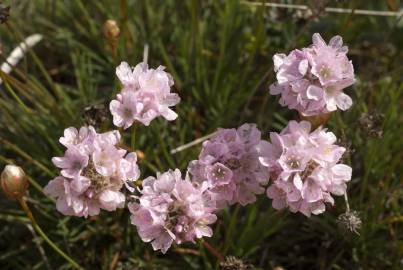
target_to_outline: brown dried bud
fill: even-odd
[[[373,137],[376,138],[382,138],[383,133],[383,129],[382,128],[384,120],[384,116],[383,114],[376,111],[371,111],[367,113],[363,113],[360,117],[358,121],[359,126],[363,132],[367,134],[367,136]]]
[[[108,120],[110,116],[108,103],[106,100],[105,102],[91,105],[84,108],[82,115],[82,116],[87,124],[96,127],[101,127],[104,122]]]
[[[144,152],[140,150],[137,150],[135,151],[137,156],[139,160],[141,160],[145,158],[145,156]]]
[[[10,6],[6,6],[0,3],[0,23],[2,24],[6,22],[7,22],[8,19],[10,15]]]
[[[118,26],[117,22],[114,20],[108,20],[104,23],[103,28],[103,34],[106,39],[111,43],[117,39],[119,37],[120,33],[120,29]]]
[[[308,121],[311,123],[312,129],[313,130],[324,124],[330,119],[331,113],[322,113],[318,115],[308,116],[304,116],[300,114],[301,121],[302,120]]]
[[[23,197],[27,190],[29,185],[27,177],[25,173],[21,167],[14,165],[7,165],[1,174],[1,186],[4,192],[9,198],[14,199],[19,199]]]

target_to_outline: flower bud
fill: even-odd
[[[331,113],[321,113],[321,114],[309,116],[303,116],[301,113],[300,116],[301,120],[309,121],[311,123],[312,129],[313,130],[324,124],[330,119]]]
[[[1,186],[4,192],[9,198],[14,199],[20,199],[25,193],[28,188],[28,180],[25,173],[21,167],[13,165],[7,165],[4,169],[1,174]]]
[[[114,20],[108,20],[104,23],[103,28],[103,33],[106,39],[110,42],[111,42],[117,39],[120,34],[120,29],[118,26],[116,21]]]
[[[145,153],[144,152],[140,150],[136,150],[135,152],[136,152],[137,157],[139,160],[143,160],[145,157]]]

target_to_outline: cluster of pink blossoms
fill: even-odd
[[[345,148],[335,145],[336,137],[332,132],[328,132],[321,127],[310,133],[311,127],[310,122],[302,121],[303,122],[290,121],[288,125],[280,134],[271,132],[270,136],[271,142],[264,141],[260,144],[259,149],[260,160],[263,165],[267,167],[271,175],[273,181],[267,190],[267,196],[273,200],[272,204],[274,208],[279,209],[287,207],[293,212],[300,212],[307,216],[314,214],[316,215],[325,212],[325,203],[334,204],[334,200],[331,195],[343,195],[346,191],[346,182],[351,179],[352,170],[349,166],[342,164],[337,164],[345,151]]]
[[[293,212],[300,212],[307,216],[324,213],[326,203],[335,204],[332,195],[343,195],[346,191],[346,184],[351,178],[352,168],[339,162],[346,149],[335,144],[336,138],[334,134],[321,127],[311,132],[311,124],[305,121],[299,122],[291,121],[281,133],[270,133],[270,142],[261,139],[261,133],[254,124],[245,124],[236,129],[219,129],[211,139],[204,142],[199,158],[189,163],[187,177],[183,179],[178,169],[144,179],[138,195],[131,196],[134,201],[128,204],[132,224],[136,226],[141,239],[145,242],[151,242],[153,248],[165,253],[173,243],[193,242],[198,238],[212,236],[213,232],[210,227],[217,219],[215,213],[224,207],[236,203],[246,205],[256,201],[256,195],[266,192],[275,209],[289,208]],[[90,126],[79,129],[71,128],[66,129],[60,141],[67,149],[64,156],[52,158],[53,163],[61,169],[61,175],[50,181],[44,190],[46,194],[57,199],[57,208],[62,214],[87,217],[98,215],[101,209],[112,211],[124,207],[126,197],[121,191],[124,185],[131,192],[136,191],[128,184],[140,177],[136,155],[118,147],[120,136],[118,130],[99,134]],[[342,90],[355,82],[353,67],[346,55],[348,47],[343,47],[341,37],[335,36],[327,46],[318,33],[313,35],[313,45],[308,48],[292,51],[289,55],[277,54],[273,57],[278,82],[270,87],[270,94],[281,94],[280,104],[298,110],[304,117],[330,112],[339,108],[346,111],[353,102]],[[181,101],[178,95],[170,92],[173,81],[170,75],[161,66],[156,69],[148,69],[147,64],[141,63],[133,68],[123,61],[115,71],[123,86],[121,93],[110,104],[114,125],[127,129],[136,121],[148,126],[155,117],[162,116],[168,120],[176,120],[177,114],[169,108]]]
[[[60,137],[60,143],[67,148],[64,157],[54,157],[52,161],[54,165],[61,169],[60,175],[50,181],[44,189],[44,192],[49,196],[57,198],[57,210],[64,214],[84,217],[98,215],[101,209],[112,211],[124,207],[125,199],[124,194],[120,191],[125,184],[130,189],[129,182],[138,179],[139,175],[139,170],[136,162],[137,158],[135,153],[127,153],[127,151],[116,146],[120,140],[120,135],[118,131],[114,131],[98,134],[92,126],[87,127],[81,127],[79,131],[73,127],[69,128],[64,131],[64,137]]]
[[[174,83],[171,75],[164,71],[164,67],[160,66],[156,69],[148,69],[147,64],[143,63],[138,64],[135,68],[131,68],[126,62],[122,62],[116,69],[116,73],[123,86],[122,91],[117,95],[116,100],[112,100],[110,104],[110,110],[113,116],[113,123],[117,126],[126,129],[132,125],[136,121],[148,126],[152,120],[159,116],[161,116],[170,121],[177,118],[177,114],[169,108],[179,103],[180,99],[178,95],[170,92],[171,88]]]
[[[216,222],[216,215],[213,214],[213,208],[209,207],[203,195],[205,188],[204,186],[196,187],[187,179],[183,180],[180,172],[177,168],[175,171],[169,171],[161,174],[157,174],[157,178],[151,177],[146,178],[142,184],[140,203],[132,203],[128,206],[131,213],[131,222],[136,226],[141,239],[145,242],[151,242],[154,250],[161,250],[164,254],[174,242],[180,244],[184,242],[194,242],[194,238],[200,238],[204,236],[211,237],[213,233],[212,229],[208,225]]]
[[[334,36],[327,45],[318,33],[313,35],[313,44],[307,48],[293,50],[289,55],[281,54],[276,54],[273,58],[277,80],[278,81],[270,86],[270,94],[275,95],[281,95],[280,102],[281,105],[298,111],[305,116],[309,116],[334,111],[338,108],[342,110],[347,110],[352,104],[352,99],[341,90],[351,85],[355,82],[353,65],[347,57],[348,48],[344,46],[341,36]]]
[[[259,162],[257,149],[257,145],[261,142],[261,134],[254,124],[245,124],[237,129],[219,129],[213,138],[203,143],[203,147],[198,160],[191,161],[188,169],[193,181],[200,184],[207,184],[208,189],[207,192],[211,198],[211,201],[215,202],[217,208],[222,208],[229,204],[238,203],[245,205],[252,203],[256,201],[256,194],[260,194],[264,192],[264,186],[269,181],[265,168]]]

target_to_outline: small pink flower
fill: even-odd
[[[351,178],[352,171],[351,167],[343,164],[339,164],[340,159],[345,151],[343,147],[335,145],[336,137],[333,133],[329,132],[321,127],[310,133],[310,123],[305,121],[300,122],[290,121],[288,125],[280,134],[274,133],[270,134],[271,142],[262,141],[258,147],[259,157],[261,164],[267,168],[267,172],[271,175],[273,181],[266,191],[268,197],[272,199],[272,206],[277,209],[288,208],[293,212],[300,212],[307,216],[314,214],[316,215],[324,212],[326,208],[325,203],[335,204],[332,195],[340,196],[344,194],[347,188],[346,184]]]
[[[210,196],[211,201],[215,203],[217,208],[225,207],[228,204],[239,203],[242,205],[253,203],[256,199],[256,194],[260,194],[264,192],[263,186],[268,182],[269,178],[259,160],[257,149],[257,145],[261,142],[261,134],[254,124],[245,124],[237,129],[219,129],[216,135],[211,139],[203,143],[203,147],[198,159],[190,162],[188,169],[193,181],[202,185],[206,185],[209,189],[205,192]]]
[[[122,84],[124,89],[136,91],[140,88],[139,81],[139,76],[147,71],[148,67],[146,63],[140,63],[133,68],[132,68],[125,62],[121,62],[121,63],[116,69],[116,74]]]
[[[68,177],[73,178],[79,175],[82,171],[88,164],[89,157],[83,150],[75,146],[70,146],[66,151],[64,157],[55,157],[51,159],[54,165],[62,169],[61,173],[64,177]]]
[[[53,163],[61,169],[61,175],[50,181],[44,188],[44,192],[49,196],[57,199],[57,210],[66,215],[85,216],[83,217],[98,215],[101,209],[112,211],[124,207],[125,197],[121,190],[124,185],[132,190],[128,182],[137,180],[140,174],[136,163],[137,159],[135,153],[130,153],[126,154],[126,150],[120,149],[117,145],[120,139],[120,135],[118,131],[114,131],[98,134],[93,127],[82,127],[79,132],[74,128],[65,129],[64,137],[59,140],[68,147],[64,157],[56,157],[52,159]]]
[[[334,111],[338,108],[342,110],[346,110],[352,105],[352,101],[350,97],[343,93],[343,89],[351,85],[355,82],[353,64],[347,57],[348,48],[343,45],[341,36],[336,36],[331,39],[328,45],[323,40],[318,33],[313,35],[313,43],[310,47],[291,51],[289,55],[281,54],[273,55],[274,69],[278,81],[270,86],[270,94],[275,95],[281,95],[280,100],[281,105],[298,111],[305,116],[309,116]]]
[[[140,203],[133,203],[129,204],[132,224],[136,226],[141,239],[145,242],[151,242],[154,250],[161,250],[164,254],[174,242],[178,244],[185,242],[194,242],[196,238],[200,238],[205,236],[211,237],[213,233],[209,225],[216,221],[216,217],[213,213],[213,208],[208,207],[203,197],[204,188],[196,187],[189,181],[181,179],[181,172],[177,169],[174,171],[169,171],[161,174],[157,174],[157,178],[149,177],[144,180],[140,198]]]
[[[122,62],[116,72],[123,85],[123,89],[121,93],[117,95],[116,100],[112,100],[110,104],[110,109],[113,116],[113,121],[116,126],[125,128],[129,127],[136,121],[148,126],[152,120],[159,116],[163,117],[169,121],[176,120],[177,114],[169,108],[179,103],[180,99],[176,93],[171,93],[171,88],[174,83],[171,75],[164,71],[164,67],[160,66],[156,69],[148,69],[147,65],[143,63],[138,64],[133,70],[129,67],[127,63]]]
[[[122,127],[126,129],[132,125],[136,119],[137,112],[142,110],[144,106],[140,103],[138,103],[135,92],[131,91],[123,91],[117,95],[117,99],[111,101],[110,105],[110,109],[113,116],[113,122],[115,126]]]

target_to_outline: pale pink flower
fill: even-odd
[[[74,178],[79,175],[82,171],[88,164],[89,157],[88,156],[83,149],[76,146],[70,146],[66,151],[64,157],[52,157],[52,161],[54,165],[62,169],[60,174],[66,177]]]
[[[143,63],[139,64],[132,70],[127,63],[123,62],[117,69],[117,74],[123,85],[123,89],[121,93],[117,95],[116,99],[111,101],[110,105],[110,109],[113,116],[113,121],[116,126],[126,128],[130,127],[136,121],[148,126],[152,120],[159,116],[163,117],[169,121],[176,120],[177,114],[169,108],[179,103],[180,99],[176,93],[171,93],[171,88],[174,83],[171,75],[164,71],[164,67],[160,66],[156,69],[148,69],[147,65]]]
[[[118,93],[116,100],[112,100],[110,104],[110,110],[113,116],[113,122],[115,126],[122,127],[126,129],[132,125],[136,119],[136,114],[143,109],[143,104],[138,102],[136,95],[134,91],[122,91],[119,95]]]
[[[258,146],[259,158],[262,165],[265,166],[273,181],[266,191],[268,197],[272,199],[272,206],[277,209],[288,208],[293,212],[300,212],[307,216],[314,214],[316,215],[324,212],[326,208],[325,203],[333,205],[334,201],[332,195],[342,196],[346,191],[346,184],[351,178],[352,171],[351,167],[338,163],[346,149],[335,144],[337,139],[334,134],[321,127],[310,133],[310,123],[305,121],[300,122],[290,121],[288,125],[280,134],[276,133],[270,133],[271,142],[262,141]]]
[[[125,197],[121,190],[124,184],[130,190],[134,190],[130,186],[130,182],[137,180],[140,174],[136,163],[137,159],[135,153],[130,153],[126,154],[126,150],[120,149],[117,145],[120,139],[120,135],[118,131],[114,131],[98,134],[93,127],[82,127],[79,132],[74,128],[69,128],[65,130],[64,137],[59,140],[67,147],[66,152],[64,157],[56,157],[52,159],[53,163],[61,169],[61,176],[58,176],[49,182],[43,190],[47,195],[57,199],[57,210],[64,214],[84,217],[98,215],[101,209],[112,211],[124,207]]]
[[[121,82],[123,86],[124,89],[136,91],[140,88],[139,81],[139,76],[147,71],[148,67],[146,63],[141,63],[137,64],[134,68],[132,68],[125,62],[121,62],[121,63],[116,69],[116,74],[118,78]]]
[[[196,238],[211,237],[214,231],[208,226],[216,221],[216,217],[213,213],[213,208],[208,207],[203,197],[204,187],[196,187],[188,180],[183,180],[180,172],[177,168],[175,171],[169,171],[161,174],[157,174],[157,178],[149,177],[143,180],[141,194],[139,203],[133,203],[129,204],[132,224],[136,226],[141,239],[145,242],[151,242],[154,250],[161,250],[164,254],[173,243],[194,242]]]
[[[95,138],[95,131],[92,127],[88,127],[84,126],[85,127],[81,127],[79,131],[76,128],[72,127],[65,129],[64,133],[64,137],[59,138],[60,143],[66,147],[68,147],[72,145],[78,145],[87,141]]]
[[[276,73],[277,82],[270,86],[270,94],[275,95],[280,95],[280,105],[299,111],[303,116],[309,116],[334,111],[338,108],[342,110],[347,110],[352,104],[352,99],[341,90],[351,85],[355,82],[353,64],[347,57],[348,48],[342,45],[342,38],[338,36],[333,37],[327,45],[318,33],[313,35],[313,43],[310,47],[291,51],[289,55],[281,54],[273,55],[274,69]]]
[[[193,181],[200,184],[206,184],[208,188],[206,192],[215,203],[217,208],[225,207],[228,204],[239,203],[242,205],[253,203],[256,199],[256,194],[260,194],[264,192],[264,185],[269,181],[269,175],[265,173],[265,170],[258,160],[258,153],[256,148],[261,140],[261,134],[254,124],[245,124],[237,129],[219,129],[213,138],[203,143],[203,147],[198,159],[190,162],[188,169]]]

